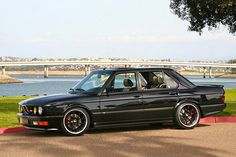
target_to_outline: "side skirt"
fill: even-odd
[[[147,124],[160,123],[171,123],[174,121],[171,119],[167,119],[165,120],[160,120],[156,121],[158,120],[153,121],[149,121],[135,122],[118,123],[106,124],[101,124],[97,123],[99,124],[94,124],[94,128],[110,127],[120,127],[124,126],[122,127],[132,126],[143,125]]]

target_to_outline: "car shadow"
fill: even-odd
[[[152,125],[138,125],[117,127],[106,127],[92,128],[87,131],[86,134],[103,134],[110,133],[127,132],[136,132],[150,130],[157,130],[174,129],[182,131],[188,131],[188,130],[176,128],[173,124],[154,124]],[[30,136],[53,137],[58,136],[65,137],[69,137],[69,136],[60,131],[36,131],[30,130],[25,133],[21,134],[14,134],[17,136]],[[199,124],[195,127],[205,127],[210,126],[210,124]]]

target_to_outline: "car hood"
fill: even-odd
[[[81,93],[73,94],[65,93],[67,94],[58,94],[46,96],[44,96],[28,99],[21,102],[20,103],[20,104],[36,106],[42,106],[48,104],[57,102],[61,101],[63,102],[72,100],[88,96],[89,95]]]

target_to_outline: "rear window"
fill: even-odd
[[[173,70],[169,71],[174,74],[176,78],[177,79],[178,79],[180,83],[184,86],[187,86],[193,88],[191,87],[195,87],[195,84],[190,81],[186,78],[177,72]]]

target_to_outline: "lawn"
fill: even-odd
[[[16,116],[17,111],[18,113],[18,103],[23,100],[31,97],[27,96],[18,96],[16,97],[0,97],[0,127],[12,127],[17,126],[19,125]],[[226,96],[227,108],[221,113],[217,115],[219,116],[236,116],[236,89],[229,89],[227,90],[226,91]]]
[[[27,96],[20,96],[18,97],[0,97],[0,127],[7,127],[11,126],[12,127],[19,125],[16,114],[18,111],[18,103],[24,99],[31,98]]]
[[[236,116],[236,89],[227,89],[225,94],[227,106],[225,110],[217,115],[218,116]]]

